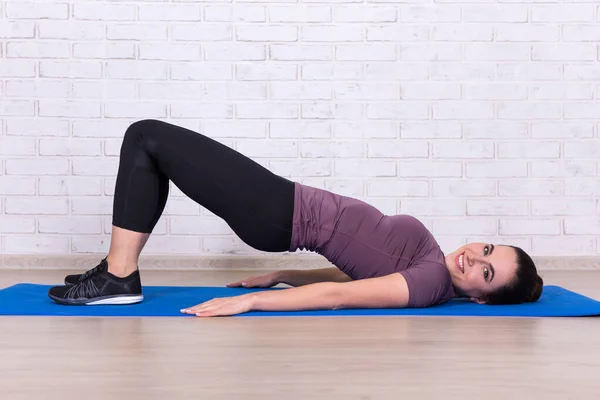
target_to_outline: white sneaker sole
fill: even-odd
[[[49,292],[49,297],[53,300],[60,304],[69,305],[123,305],[139,303],[144,299],[144,295],[139,295],[121,296],[117,295],[113,297],[108,297],[96,300],[88,301],[88,299],[65,299],[53,296]]]
[[[121,305],[134,304],[143,301],[144,295],[138,295],[136,296],[115,297],[89,302],[84,305]]]

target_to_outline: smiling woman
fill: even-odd
[[[129,304],[143,301],[142,288],[138,266],[139,255],[161,215],[167,200],[170,180],[193,200],[223,219],[244,242],[258,250],[268,252],[293,252],[304,249],[321,254],[336,267],[322,270],[276,273],[250,279],[250,284],[235,283],[230,286],[267,287],[283,282],[296,287],[279,291],[266,291],[228,298],[215,299],[195,306],[184,305],[182,312],[205,316],[230,315],[253,310],[289,310],[398,307],[427,307],[445,302],[455,297],[469,297],[474,301],[491,304],[518,303],[537,300],[541,293],[542,282],[531,259],[520,248],[479,243],[469,244],[446,256],[429,230],[415,217],[408,215],[385,215],[367,202],[288,180],[275,174],[238,152],[199,133],[158,120],[143,120],[132,124],[126,131],[121,149],[113,208],[113,226],[109,253],[97,266],[80,275],[67,276],[64,285],[51,288],[48,296],[62,304]]]
[[[453,284],[458,295],[469,297],[476,302],[490,304],[515,304],[538,300],[541,294],[543,285],[543,279],[538,276],[534,262],[526,252],[517,246],[498,245],[482,243],[471,243],[447,255],[445,259],[452,277]]]

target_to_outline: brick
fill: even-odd
[[[549,256],[573,256],[590,255],[594,254],[594,237],[576,237],[561,236],[557,237],[532,237],[532,248],[534,253]]]
[[[556,139],[579,139],[590,138],[594,136],[594,127],[592,123],[583,121],[571,122],[560,121],[554,122],[535,121],[531,123],[531,137],[537,139],[549,138]]]
[[[5,234],[16,234],[31,233],[35,233],[35,217],[8,216],[0,216],[0,233]]]
[[[237,3],[235,7],[228,5],[220,6],[222,5],[206,5],[204,8],[204,17],[205,21],[210,22],[266,22],[266,6],[250,5],[244,5]],[[272,9],[270,8],[269,12],[272,13]]]
[[[360,142],[346,141],[303,141],[301,144],[300,153],[301,157],[306,158],[364,158],[366,155],[366,145]]]
[[[101,22],[84,22],[74,21],[38,21],[38,34],[40,39],[51,39],[74,40],[79,40],[83,41],[88,40],[103,40],[105,35],[105,25]]]
[[[415,83],[405,82],[407,83],[401,83],[400,88],[400,98],[408,100],[460,100],[462,95],[461,92],[461,85],[457,83],[445,83],[441,82]]]
[[[301,161],[273,161],[269,162],[269,169],[276,174],[282,176],[290,178],[293,177],[308,177],[331,176],[333,171],[332,162],[329,160],[303,160]]]
[[[4,137],[0,137],[0,156],[34,156],[36,153],[36,144],[34,139],[28,138]]]
[[[495,154],[494,146],[494,142],[468,142],[460,141],[436,140],[432,145],[432,155],[434,159],[444,158],[461,160],[466,159],[471,159],[494,158]]]
[[[367,37],[365,28],[361,26],[303,26],[301,29],[301,40],[304,42],[347,42],[364,41]]]
[[[588,177],[586,178],[571,178],[565,181],[564,186],[564,196],[600,196],[600,179],[595,179]]]
[[[492,139],[496,140],[511,139],[525,139],[529,138],[528,127],[528,122],[512,121],[496,121],[489,121],[463,122],[464,137],[467,139]]]
[[[97,158],[74,158],[72,161],[72,171],[73,175],[104,176],[112,176],[117,174],[118,170],[118,160]]]
[[[31,197],[8,197],[5,204],[6,210],[6,214],[26,214],[30,215],[35,214],[39,215],[60,214],[68,214],[68,200],[65,198],[60,198],[38,197],[33,196]]]
[[[69,159],[44,159],[28,157],[30,158],[8,159],[5,162],[7,175],[65,175],[68,173]]]
[[[351,22],[355,23],[368,22],[374,22],[378,23],[389,22],[396,22],[398,19],[398,11],[396,7],[380,6],[375,6],[371,5],[367,7],[359,6],[350,5],[346,6],[338,6],[333,9],[333,22]]]
[[[302,82],[273,82],[269,84],[269,98],[276,100],[322,100],[331,99],[333,90],[331,83],[321,82],[312,82],[308,83]]]
[[[39,232],[49,234],[72,234],[76,235],[97,234],[102,234],[102,219],[98,217],[40,217],[38,220]]]
[[[478,197],[482,196],[484,197],[497,195],[495,182],[489,179],[471,179],[467,180],[447,179],[439,180],[434,180],[432,184],[432,195],[435,197]]]
[[[33,177],[5,176],[0,176],[0,195],[35,195],[36,191],[36,179]]]
[[[423,141],[390,140],[389,140],[372,140],[367,143],[368,148],[367,155],[370,158],[427,158],[429,155],[429,147],[427,142]]]
[[[403,179],[399,180],[385,179],[378,179],[374,180],[367,180],[367,194],[370,196],[409,197],[427,197],[429,194],[429,185],[427,181],[421,180],[409,180]]]
[[[557,178],[594,176],[596,168],[594,161],[556,160],[550,161],[533,161],[530,163],[531,167],[531,177],[552,177]]]
[[[432,104],[433,118],[436,119],[489,119],[493,118],[494,112],[494,107],[493,103],[470,101],[439,101]]]
[[[502,235],[559,235],[561,232],[561,222],[559,219],[545,218],[502,218],[499,222],[499,233]]]
[[[395,61],[398,57],[398,52],[396,44],[380,43],[370,43],[368,44],[340,44],[335,46],[335,59],[342,61]]]
[[[425,43],[421,42],[417,42],[413,43],[404,43],[400,44],[400,59],[404,61],[418,61],[425,62],[434,61],[438,62],[451,61],[458,61],[462,60],[462,44],[458,43],[446,42],[442,43],[436,42],[429,42]],[[405,68],[403,64],[395,65],[392,67],[399,68]],[[427,68],[422,68],[420,72],[427,72]],[[404,72],[405,75],[410,72]]]
[[[69,97],[70,91],[69,82],[48,80],[46,81],[6,81],[6,97],[31,97],[38,98],[61,97]]]
[[[575,217],[566,217],[564,220],[564,226],[565,234],[568,235],[576,234],[577,235],[600,235],[600,217],[596,215],[597,216]]]
[[[501,42],[559,42],[560,34],[559,26],[555,24],[536,24],[508,23],[504,24],[502,23],[495,26],[495,40]]]
[[[400,98],[400,88],[398,84],[388,83],[389,84],[379,83],[374,83],[363,82],[359,83],[337,83],[333,86],[334,96],[336,99],[347,100],[396,100]]]
[[[101,104],[99,101],[67,100],[39,100],[39,115],[43,117],[60,117],[83,118],[96,118],[101,117]]]
[[[537,216],[566,216],[573,215],[577,216],[584,215],[590,215],[594,214],[596,206],[596,200],[580,199],[532,199],[531,202],[532,215]]]
[[[308,81],[311,80],[328,80],[326,81],[335,80],[364,80],[363,65],[360,63],[328,64],[312,64],[310,63],[301,65],[300,75],[302,80]],[[296,79],[294,75],[291,79]],[[290,71],[289,75],[291,76],[292,72]]]
[[[236,26],[235,31],[235,37],[237,41],[243,42],[247,41],[252,42],[294,42],[298,40],[299,34],[298,28],[294,26],[278,25],[261,26],[257,25],[258,26]]]
[[[475,235],[495,235],[497,232],[497,223],[495,218],[481,217],[462,217],[459,219],[452,218],[446,219],[437,218],[433,220],[432,231],[433,235]]]
[[[236,142],[236,150],[250,158],[260,157],[279,158],[294,158],[298,156],[299,150],[299,144],[294,141],[290,141],[270,140],[261,139],[257,140],[240,140]]]
[[[494,29],[491,25],[485,24],[479,24],[475,23],[471,24],[445,24],[436,24],[432,26],[432,40],[436,41],[465,42],[488,42],[494,40]]]
[[[318,122],[300,121],[293,121],[285,122],[273,121],[269,123],[269,137],[276,138],[288,138],[292,139],[301,138],[305,139],[326,138],[330,138],[332,135],[332,127],[330,122],[316,121]]]
[[[47,58],[65,59],[70,56],[69,45],[68,43],[54,42],[47,42],[41,41],[29,42],[11,41],[6,43],[6,58],[15,58],[24,59],[28,58],[37,59],[49,59]]]
[[[12,118],[6,121],[6,128],[7,136],[29,136],[42,137],[46,136],[59,137],[64,137],[69,135],[69,123],[67,120],[56,118],[34,118],[30,119],[24,118]]]
[[[403,41],[420,42],[425,42],[431,40],[432,36],[430,32],[430,27],[427,25],[401,25],[397,26],[377,26],[367,27],[367,32],[366,37],[368,41],[390,41],[399,42]],[[436,40],[434,35],[433,39]]]
[[[421,199],[417,200],[410,200],[402,199],[400,202],[400,213],[416,216],[463,216],[465,213],[465,200],[445,200],[442,202],[434,200],[425,200]]]
[[[233,29],[231,26],[219,24],[205,24],[199,25],[195,23],[191,24],[174,24],[170,26],[170,35],[172,40],[181,41],[200,41],[204,42],[223,41],[228,41],[233,40]]]
[[[356,138],[368,138],[377,139],[394,138],[398,137],[398,123],[394,121],[355,121],[345,122],[341,121],[335,123],[333,127],[333,137],[347,139]]]
[[[498,158],[516,158],[520,159],[539,158],[558,158],[560,155],[560,142],[547,141],[537,141],[533,143],[530,143],[519,141],[513,142],[502,142],[498,143]]]
[[[526,100],[528,93],[527,86],[523,84],[510,84],[505,82],[497,83],[477,82],[479,83],[466,83],[462,85],[463,87],[465,98],[469,100]]]
[[[460,122],[452,121],[412,121],[410,122],[401,122],[400,127],[400,137],[408,139],[410,138],[415,139],[435,138],[440,139],[447,138],[445,139],[459,138],[462,136]]]
[[[486,162],[470,161],[466,162],[466,177],[471,178],[514,178],[527,176],[527,163],[522,161],[487,161]]]
[[[100,196],[102,193],[102,179],[100,178],[64,176],[48,176],[39,178],[39,195],[44,196]]]
[[[429,113],[429,108],[427,104],[420,102],[409,102],[407,101],[391,102],[392,101],[384,103],[377,103],[367,104],[367,118],[372,119],[419,119],[423,120],[428,119]]]
[[[6,236],[4,240],[4,247],[5,253],[10,254],[65,254],[69,253],[69,236],[45,235],[37,235],[14,235]]]
[[[542,196],[561,196],[563,184],[561,180],[554,179],[512,179],[510,180],[503,180],[499,181],[498,189],[500,196],[525,196],[529,197]]]
[[[497,110],[498,118],[503,119],[560,119],[562,114],[561,109],[562,108],[560,103],[545,102],[530,102],[500,102],[496,104]]]
[[[68,19],[68,4],[48,4],[36,2],[20,2],[7,2],[5,10],[6,16],[10,19],[33,19],[37,20],[54,19]]]
[[[528,204],[527,200],[508,200],[504,199],[500,200],[494,199],[469,199],[466,201],[467,205],[467,215],[480,216],[495,216],[506,215],[510,216],[519,215],[528,215]]]
[[[337,177],[385,177],[396,176],[397,172],[397,166],[395,161],[377,160],[368,159],[368,160],[359,159],[357,160],[333,160],[334,168],[334,175]]]
[[[592,140],[572,141],[564,143],[564,156],[568,158],[585,158],[600,159],[600,140]]]
[[[101,156],[102,154],[100,141],[87,139],[40,139],[39,146],[39,154],[43,156]]]
[[[399,164],[399,176],[414,177],[460,177],[462,174],[462,166],[460,162],[429,160],[430,161],[401,161]]]
[[[40,61],[40,77],[47,78],[83,78],[87,79],[102,78],[102,65],[100,62],[92,61],[54,61],[46,60],[44,61]]]

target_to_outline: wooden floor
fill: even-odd
[[[30,399],[188,399],[471,399],[483,398],[507,400],[509,396],[519,399],[600,399],[600,318],[357,317],[301,318],[128,318],[0,317],[0,397],[7,400]],[[221,285],[248,275],[244,272],[159,272],[141,270],[144,285]],[[558,284],[600,300],[600,271],[547,271],[542,274],[547,284]],[[0,288],[20,282],[59,283],[68,271],[0,271]]]

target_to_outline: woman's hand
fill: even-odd
[[[226,316],[244,313],[252,310],[253,304],[253,298],[252,294],[246,294],[244,295],[236,296],[232,297],[216,298],[189,308],[183,309],[180,311],[185,314],[194,314],[199,317],[205,317]]]
[[[227,287],[238,287],[253,288],[251,287],[266,288],[271,287],[281,283],[279,279],[279,271],[275,271],[263,275],[255,276],[236,282],[228,284]]]

